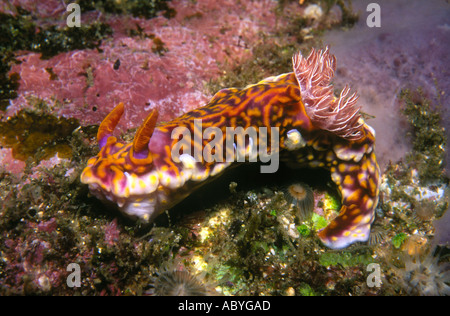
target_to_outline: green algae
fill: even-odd
[[[322,216],[318,215],[319,214],[314,213],[311,220],[312,222],[312,228],[316,231],[317,231],[324,228],[328,225],[328,221]]]
[[[311,287],[311,286],[305,283],[299,287],[298,291],[301,296],[315,296],[317,295]]]
[[[352,5],[352,1],[336,0],[326,0],[327,6],[327,11],[331,8],[334,3],[340,7],[342,11],[342,26],[347,27],[352,27],[359,19],[359,15],[353,11]]]
[[[158,13],[162,11],[164,16],[168,18],[175,17],[176,11],[168,6],[167,0],[151,0],[147,1],[133,0],[118,1],[112,0],[102,0],[98,1],[84,0],[78,0],[76,1],[80,6],[82,12],[98,10],[108,13],[117,14],[130,14],[136,17],[142,17],[148,19],[156,17]]]
[[[334,195],[332,195],[327,192],[326,192],[324,197],[321,201],[321,205],[320,206],[325,210],[332,210],[339,211],[341,207],[341,204],[340,199],[339,199]]]
[[[391,239],[392,245],[395,247],[393,248],[399,249],[408,237],[408,235],[402,232],[397,234]]]
[[[224,70],[224,75],[208,83],[207,89],[210,93],[214,93],[223,88],[234,87],[244,87],[250,83],[254,83],[264,78],[272,75],[276,73],[280,73],[292,71],[292,65],[291,58],[300,48],[294,44],[287,44],[282,47],[274,46],[269,39],[263,39],[263,43],[252,48],[252,53],[253,57],[243,62],[228,70]]]
[[[311,233],[311,231],[309,227],[305,224],[301,224],[300,226],[297,226],[297,229],[300,235],[304,237],[308,237]]]
[[[399,94],[403,104],[403,111],[411,126],[412,151],[406,155],[404,160],[388,166],[384,176],[389,192],[389,200],[380,203],[385,212],[392,212],[400,221],[403,231],[395,230],[399,233],[410,232],[420,226],[424,226],[423,220],[417,221],[417,211],[427,209],[425,219],[427,217],[439,216],[448,204],[444,202],[431,203],[421,202],[417,200],[420,195],[420,189],[430,191],[437,191],[439,187],[448,182],[444,172],[444,167],[443,163],[445,155],[446,138],[444,130],[441,125],[441,116],[439,112],[439,108],[433,109],[430,101],[424,97],[422,92],[419,88],[417,91],[404,90]],[[424,217],[423,211],[420,216]]]
[[[4,111],[9,104],[9,100],[17,97],[17,90],[19,87],[19,82],[20,78],[19,74],[15,73],[8,75],[6,74],[7,70],[4,70],[4,56],[1,57],[0,66],[0,111]]]
[[[57,154],[59,158],[70,158],[72,154],[72,150],[68,143],[70,137],[72,133],[79,125],[78,120],[72,118],[68,119],[47,114],[40,114],[27,110],[21,110],[14,116],[9,118],[5,121],[0,123],[0,145],[7,148],[12,148],[12,154],[15,159],[25,161],[29,158],[36,162],[50,158]]]
[[[195,254],[194,265],[213,280],[222,294],[229,295],[292,295],[293,291],[299,295],[326,295],[342,291],[347,281],[334,280],[338,285],[335,290],[331,291],[325,287],[323,282],[324,269],[331,267],[331,274],[347,273],[346,269],[350,268],[359,271],[366,264],[372,262],[370,248],[355,249],[347,254],[338,253],[327,249],[321,244],[314,232],[327,224],[327,219],[318,215],[293,226],[298,235],[288,230],[295,221],[295,211],[290,207],[282,194],[263,189],[245,192],[236,191],[230,199],[214,207],[199,224],[202,229],[201,236],[207,232],[207,237],[201,237],[202,242],[193,246],[193,250]],[[358,284],[365,281],[359,274],[354,280]]]
[[[420,89],[412,93],[410,90],[403,90],[400,94],[400,98],[404,103],[404,107],[403,112],[408,119],[413,129],[413,151],[407,156],[407,160],[411,162],[418,170],[421,183],[426,184],[438,180],[444,179],[443,163],[445,155],[446,138],[445,131],[441,124],[442,119],[438,109],[432,109],[430,100],[424,97]]]
[[[77,49],[92,48],[98,48],[100,44],[101,40],[112,34],[111,28],[105,23],[94,22],[90,24],[84,24],[79,27],[58,27],[54,25],[43,27],[36,25],[30,15],[25,14],[23,15],[13,16],[8,14],[0,13],[0,18],[2,21],[0,28],[0,43],[2,43],[0,47],[1,52],[12,57],[12,52],[19,50],[27,50],[41,53],[44,60],[53,56],[59,53]],[[10,58],[7,62],[13,61]]]
[[[363,265],[366,266],[374,261],[370,253],[354,254],[350,252],[343,251],[339,253],[335,252],[327,252],[321,255],[319,259],[320,264],[326,267],[333,266],[351,267],[359,265]]]

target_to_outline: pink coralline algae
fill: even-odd
[[[114,219],[111,223],[106,226],[105,233],[105,243],[111,246],[115,245],[119,239],[120,233],[117,222],[117,219]]]
[[[41,1],[19,0],[12,0],[9,7],[4,4],[3,7],[0,4],[0,11],[2,11],[9,14],[13,14],[15,12],[11,8],[11,6],[20,7],[25,10],[32,12],[36,17],[37,15],[40,19],[51,18],[56,18],[64,14],[66,10],[64,5],[62,1],[54,0]]]
[[[417,188],[417,182],[409,182],[417,160],[399,162],[417,137],[409,134],[413,125],[399,109],[398,95],[405,88],[422,88],[424,95],[442,115],[442,124],[449,130],[448,22],[449,4],[441,0],[417,1],[377,1],[381,8],[381,28],[369,28],[366,23],[368,0],[353,1],[353,8],[360,12],[357,24],[348,1],[305,1],[175,0],[166,2],[177,13],[170,17],[162,11],[154,18],[133,17],[129,11],[111,13],[91,1],[31,0],[0,1],[0,14],[17,17],[29,27],[29,34],[43,35],[40,30],[55,27],[55,33],[64,41],[67,2],[78,2],[82,5],[81,28],[99,25],[107,26],[108,32],[96,37],[94,45],[65,48],[43,58],[38,51],[27,45],[11,49],[10,69],[4,77],[13,76],[10,93],[0,95],[0,125],[17,137],[30,135],[30,128],[19,129],[8,123],[25,113],[31,113],[40,119],[55,118],[56,125],[46,125],[54,136],[61,120],[74,120],[73,129],[60,137],[45,139],[45,145],[37,144],[38,150],[19,160],[10,144],[0,143],[0,295],[137,295],[146,293],[153,280],[176,257],[189,271],[202,270],[224,295],[401,295],[407,292],[391,278],[390,261],[397,259],[403,250],[393,247],[392,239],[399,234],[430,241],[446,254],[449,237],[448,200],[439,202],[428,219],[418,221],[418,203],[408,205],[402,187]],[[294,50],[306,53],[313,47],[320,49],[328,45],[339,61],[333,82],[336,98],[347,83],[358,92],[362,118],[377,131],[377,158],[380,162],[380,198],[370,239],[377,242],[350,248],[345,251],[327,250],[314,234],[337,216],[338,200],[328,183],[329,174],[306,175],[300,179],[313,188],[315,204],[312,224],[295,220],[292,207],[280,191],[300,170],[283,169],[268,181],[259,181],[236,168],[223,178],[224,182],[207,185],[169,212],[165,212],[150,226],[130,221],[88,194],[88,187],[79,180],[87,159],[98,153],[94,139],[98,124],[122,101],[126,109],[115,131],[117,138],[128,143],[134,131],[153,109],[159,112],[158,124],[163,124],[206,103],[222,87],[241,87],[272,74],[287,72],[284,58]],[[376,261],[382,268],[382,287],[368,288],[366,263]],[[69,264],[79,264],[81,271],[81,288],[68,287]],[[69,147],[69,154],[43,152],[42,148],[62,144]],[[350,29],[325,32],[323,37],[317,35],[333,25]],[[95,3],[138,3],[134,0],[117,1],[103,0]],[[22,120],[39,132],[42,128],[33,121]],[[15,94],[15,79],[19,80],[18,96],[10,100]],[[22,40],[24,33],[18,32],[12,40]],[[422,267],[433,267],[429,261],[420,261]],[[340,264],[356,258],[357,265]],[[232,196],[216,199],[216,194],[226,196],[229,190]],[[436,193],[434,181],[427,189]],[[96,6],[84,11],[83,4]],[[445,190],[448,179],[437,190]],[[445,208],[448,212],[438,219]],[[140,3],[164,2],[153,0]]]
[[[170,19],[160,16],[150,20],[120,16],[97,16],[97,13],[82,14],[82,22],[98,18],[111,26],[114,31],[113,37],[103,41],[98,50],[79,50],[62,53],[47,60],[41,60],[39,53],[25,53],[17,58],[21,63],[13,66],[10,72],[20,74],[20,86],[17,98],[12,101],[6,112],[7,117],[15,114],[20,108],[27,107],[27,96],[33,95],[55,104],[54,114],[78,118],[82,124],[98,124],[101,120],[119,101],[123,101],[129,110],[126,119],[122,121],[125,129],[133,127],[153,108],[158,108],[161,120],[168,120],[196,107],[208,100],[203,84],[222,73],[225,65],[237,62],[250,54],[248,48],[258,33],[272,30],[276,24],[276,18],[273,12],[276,4],[272,0],[238,4],[234,1],[217,2],[213,1],[172,1],[171,5],[177,12],[176,16]],[[155,52],[156,46],[162,42],[165,49],[159,54]],[[130,36],[132,31],[141,35]]]
[[[161,15],[152,19],[136,18],[129,15],[118,15],[104,14],[94,11],[82,13],[81,24],[97,21],[107,23],[114,30],[111,37],[103,40],[97,49],[74,50],[60,53],[48,59],[41,59],[40,53],[23,51],[18,53],[16,58],[19,62],[12,65],[9,75],[16,73],[20,75],[18,97],[12,100],[3,115],[3,119],[14,116],[22,109],[34,109],[33,100],[42,99],[48,104],[52,115],[78,119],[82,126],[99,123],[118,102],[124,102],[128,110],[118,128],[122,130],[136,127],[151,109],[158,109],[160,121],[168,121],[206,102],[210,96],[205,86],[211,80],[223,74],[223,70],[252,55],[249,49],[260,39],[258,33],[270,33],[284,24],[276,19],[275,11],[276,3],[272,1],[260,1],[249,4],[233,1],[195,1],[170,1],[170,5],[176,12],[175,18],[167,18]],[[42,2],[15,1],[13,5],[20,5],[39,17],[36,23],[41,26],[50,23],[64,27],[67,14],[61,1]],[[15,157],[10,148],[0,148],[0,156],[3,166],[10,166],[12,173],[19,174],[26,165]],[[0,11],[11,14],[7,7],[0,7]]]
[[[35,288],[44,292],[49,290],[52,287],[59,286],[64,280],[64,275],[61,274],[61,269],[55,266],[52,262],[48,262],[45,257],[51,250],[51,245],[47,242],[38,238],[23,240],[20,238],[16,240],[9,239],[5,241],[6,249],[10,249],[15,253],[15,257],[9,257],[10,261],[8,267],[5,271],[7,275],[0,285],[5,291],[7,288],[5,284],[15,284],[15,288],[10,289],[13,293],[19,291],[16,293],[26,293],[29,288]],[[32,279],[24,277],[26,275],[34,275]]]
[[[14,51],[17,62],[12,64],[9,74],[17,73],[20,77],[18,95],[0,115],[3,122],[23,110],[38,111],[35,100],[44,99],[46,114],[78,119],[82,127],[99,124],[118,102],[126,103],[127,111],[118,128],[123,131],[138,126],[151,109],[159,109],[160,121],[169,120],[206,102],[210,96],[205,86],[209,81],[222,75],[226,69],[251,56],[251,48],[261,40],[259,33],[270,34],[285,22],[277,21],[275,10],[277,3],[273,1],[244,2],[240,1],[186,1],[176,0],[168,3],[176,12],[175,17],[169,19],[161,15],[152,19],[136,18],[124,14],[116,15],[94,11],[82,13],[81,22],[85,26],[95,21],[107,23],[113,30],[112,36],[102,40],[99,48],[66,51],[44,60],[38,52]],[[120,294],[126,288],[124,274],[131,276],[137,273],[136,263],[143,262],[146,267],[161,253],[166,256],[166,242],[172,248],[176,242],[170,233],[161,242],[162,246],[151,249],[145,240],[132,239],[117,221],[93,216],[87,211],[86,196],[81,197],[83,188],[79,184],[70,180],[78,171],[75,161],[56,156],[36,166],[15,159],[11,148],[0,148],[2,185],[12,189],[1,193],[0,224],[3,232],[0,243],[0,292],[10,294],[45,293],[74,293],[77,289],[66,288],[66,268],[69,263],[81,263],[83,287],[77,293]],[[18,0],[11,3],[31,12],[30,17],[38,26],[55,25],[64,28],[67,15],[63,1],[37,1]],[[0,4],[0,12],[9,14],[14,13],[9,4]],[[9,185],[14,179],[24,173],[28,175],[17,185]]]

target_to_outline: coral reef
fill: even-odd
[[[213,1],[188,2],[184,1],[174,1],[169,4],[176,9],[176,16],[168,18],[160,15],[152,19],[136,18],[126,15],[119,16],[108,14],[101,15],[98,20],[108,25],[113,30],[113,35],[101,43],[97,50],[82,49],[60,54],[47,60],[40,60],[38,54],[25,54],[17,58],[21,64],[14,64],[10,73],[20,74],[18,96],[7,109],[7,115],[12,115],[26,104],[24,97],[30,93],[49,102],[55,99],[60,102],[60,107],[54,110],[56,115],[67,115],[79,119],[82,124],[98,123],[118,101],[125,101],[130,110],[124,127],[129,128],[136,127],[132,122],[144,117],[147,109],[158,108],[162,119],[169,120],[197,106],[208,97],[203,91],[203,85],[212,78],[219,75],[227,64],[233,64],[249,56],[247,46],[259,39],[258,32],[270,32],[274,25],[276,17],[271,8],[275,8],[275,3],[268,1],[257,2],[249,6],[232,2],[219,6]],[[82,14],[82,21],[89,21],[98,12],[88,11]],[[52,80],[41,72],[46,68],[51,69],[57,78]],[[120,67],[115,63],[120,60]],[[90,26],[82,23],[86,27]]]
[[[0,105],[0,110],[4,111],[9,104],[9,99],[13,99],[18,96],[16,91],[23,80],[17,71],[7,74],[12,65],[19,63],[15,56],[14,52],[20,50],[26,50],[40,53],[42,58],[47,59],[59,53],[77,49],[94,48],[99,46],[101,40],[106,36],[111,34],[111,28],[106,24],[95,22],[89,25],[84,25],[79,28],[58,28],[54,25],[46,27],[42,27],[35,24],[30,17],[30,12],[25,11],[21,11],[21,15],[14,16],[0,12],[0,17],[2,21],[0,28],[0,38],[1,42],[0,51],[1,58],[0,63],[0,90],[1,94]],[[49,80],[57,80],[58,76],[53,71],[53,67],[46,67],[45,70],[50,73]]]
[[[169,279],[193,280],[223,295],[448,295],[449,209],[448,169],[440,160],[449,161],[446,140],[450,112],[445,106],[448,102],[448,4],[443,1],[376,1],[382,6],[382,28],[370,30],[365,23],[367,1],[353,1],[353,10],[347,1],[222,1],[198,0],[147,1],[151,7],[141,12],[133,12],[134,1],[82,1],[82,28],[88,33],[73,33],[65,28],[66,13],[63,0],[40,1],[14,0],[0,3],[2,24],[0,38],[0,120],[1,132],[0,163],[0,295],[143,295],[155,293],[158,276],[169,274]],[[290,71],[292,53],[323,47],[322,43],[331,46],[339,61],[334,85],[341,89],[347,81],[358,90],[365,118],[377,131],[377,153],[382,165],[381,197],[368,243],[357,243],[342,251],[329,250],[318,242],[316,233],[336,217],[341,206],[340,199],[328,172],[310,173],[307,169],[291,170],[282,165],[277,175],[259,175],[254,166],[232,170],[217,182],[206,186],[170,211],[163,213],[152,226],[131,222],[89,195],[87,187],[80,183],[79,176],[88,159],[98,152],[96,137],[98,125],[114,105],[122,101],[128,110],[118,127],[125,141],[132,141],[135,129],[150,110],[157,108],[163,121],[167,121],[206,102],[210,96],[222,88],[233,86],[242,87],[272,74]],[[300,181],[312,188],[316,203],[311,217],[300,219],[283,192],[288,185]],[[368,285],[368,264],[379,264],[381,283],[375,286]],[[80,287],[68,286],[71,264],[79,265]],[[37,29],[45,33],[50,45],[32,41]],[[309,11],[323,13],[307,18],[304,13],[309,6]],[[347,29],[329,32],[330,26]],[[75,38],[86,44],[82,47],[73,42]],[[32,49],[35,44],[48,52]]]

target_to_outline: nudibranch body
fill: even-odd
[[[261,152],[254,149],[266,146],[271,149],[265,153],[279,156],[280,160],[303,167],[328,169],[342,196],[342,205],[339,215],[325,228],[318,232],[318,236],[326,246],[337,249],[345,247],[357,241],[364,241],[368,239],[378,199],[379,187],[379,171],[374,152],[375,131],[365,123],[356,104],[357,98],[346,86],[337,98],[330,83],[336,67],[336,58],[327,49],[322,51],[313,50],[306,59],[299,53],[293,57],[293,72],[267,78],[243,89],[232,88],[219,91],[206,106],[195,109],[167,123],[156,125],[157,111],[153,110],[136,133],[133,143],[122,144],[112,134],[124,110],[124,104],[119,104],[101,123],[97,136],[100,148],[99,154],[89,160],[81,176],[81,181],[89,186],[92,193],[99,198],[116,203],[124,214],[150,222],[157,216],[183,199],[201,185],[218,176],[231,166],[238,164],[237,158],[262,158]],[[240,147],[235,143],[230,149],[227,142],[228,127],[241,127],[245,130],[252,127],[259,131],[265,129],[268,133],[265,138],[257,137],[250,133],[245,135],[245,145]],[[228,153],[233,159],[209,159],[204,155],[209,152],[225,157]],[[176,128],[183,128],[187,133],[172,135]],[[189,144],[180,150],[179,146],[181,139]],[[211,127],[216,128],[214,133],[208,133]],[[173,151],[181,154],[174,158]],[[192,156],[191,152],[204,153]],[[234,142],[235,135],[228,135]],[[275,146],[273,135],[278,138]]]

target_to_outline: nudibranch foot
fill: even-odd
[[[324,244],[331,248],[336,249],[344,248],[353,243],[358,241],[363,242],[367,241],[369,237],[371,225],[374,219],[374,211],[378,202],[380,176],[379,175],[379,168],[375,158],[375,154],[372,152],[369,154],[365,154],[358,163],[353,162],[347,163],[343,162],[331,168],[331,176],[342,195],[342,206],[338,216],[325,228],[317,234]]]
[[[102,122],[97,135],[100,150],[97,156],[90,159],[81,176],[81,181],[89,186],[92,193],[99,198],[114,202],[124,214],[150,222],[165,210],[170,208],[202,185],[219,176],[227,169],[244,161],[258,161],[267,162],[267,158],[280,156],[282,161],[310,168],[323,168],[329,170],[342,198],[342,207],[338,216],[318,234],[325,245],[332,248],[343,248],[355,242],[367,240],[378,199],[379,171],[374,152],[375,131],[363,121],[357,101],[358,97],[346,86],[337,98],[330,83],[336,68],[336,58],[327,50],[313,50],[306,59],[299,53],[293,56],[293,72],[270,77],[241,89],[234,88],[219,90],[207,105],[193,110],[169,122],[157,124],[157,110],[151,111],[138,130],[132,143],[124,144],[112,135],[124,111],[124,106],[121,102]]]

